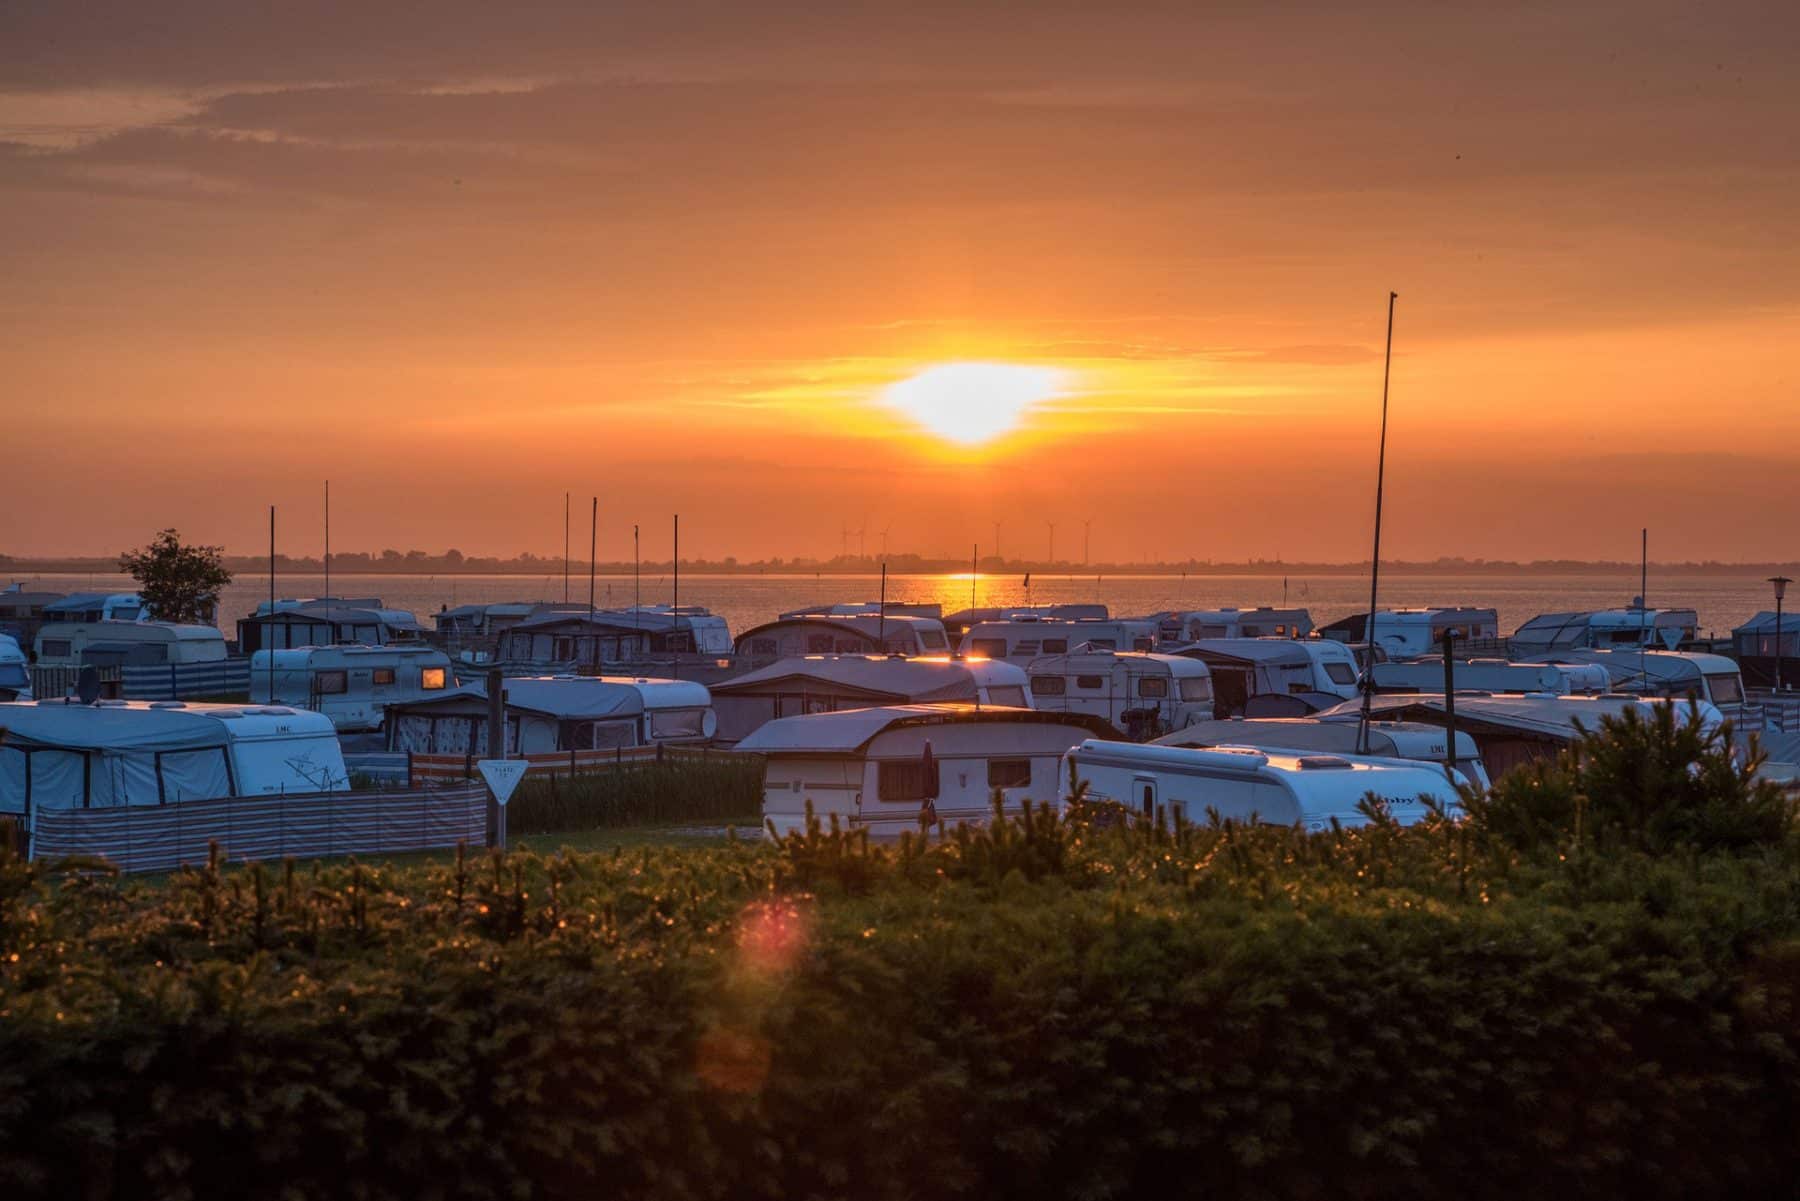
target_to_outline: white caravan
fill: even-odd
[[[1636,604],[1623,609],[1538,615],[1519,627],[1510,638],[1514,657],[1576,649],[1599,649],[1624,647],[1674,650],[1697,635],[1697,615],[1694,609],[1648,609]]]
[[[942,606],[937,603],[871,600],[873,601],[826,603],[802,607],[777,614],[783,620],[804,617],[880,616],[884,613],[888,616],[920,617],[935,620],[942,620]]]
[[[776,837],[804,829],[808,804],[822,824],[889,837],[918,828],[924,800],[930,796],[940,823],[984,823],[991,815],[993,794],[999,791],[1005,811],[1016,815],[1025,800],[1055,804],[1063,754],[1082,740],[1110,735],[1107,724],[1085,715],[963,705],[912,705],[880,707],[784,718],[766,723],[737,746],[765,756],[764,819]]]
[[[216,627],[139,621],[104,621],[45,625],[36,638],[37,663],[42,666],[111,666],[176,665],[221,662],[228,657],[224,637]]]
[[[1143,652],[1091,651],[1077,654],[1042,656],[1031,661],[1028,670],[1033,707],[1044,711],[1081,713],[1100,718],[1133,739],[1144,740],[1213,716],[1214,702],[1208,666],[1197,659]]]
[[[1154,621],[1147,619],[1078,620],[1070,621],[1025,617],[1014,620],[983,622],[972,626],[962,640],[960,650],[964,655],[1026,663],[1041,656],[1076,653],[1085,648],[1097,651],[1151,651],[1155,650],[1156,630]]]
[[[1443,637],[1447,632],[1462,642],[1496,642],[1499,636],[1497,611],[1490,608],[1466,607],[1433,607],[1375,611],[1374,644],[1391,661],[1403,661],[1441,651]],[[1367,613],[1356,613],[1328,625],[1321,630],[1322,637],[1364,647],[1369,639]]]
[[[958,645],[972,627],[985,622],[999,622],[1034,618],[1042,620],[1107,620],[1111,615],[1106,605],[1094,603],[1064,603],[1034,606],[986,606],[961,610],[942,618],[954,645]]]
[[[35,809],[161,804],[208,798],[349,790],[348,775],[335,729],[324,715],[286,707],[105,700],[89,705],[59,699],[0,705],[0,811],[29,814]]]
[[[1246,746],[1265,751],[1348,754],[1359,753],[1359,728],[1354,723],[1303,718],[1234,718],[1202,722],[1153,740],[1156,745],[1196,747]],[[1368,728],[1367,753],[1377,757],[1415,761],[1442,767],[1445,761],[1445,730],[1440,726],[1417,722],[1371,721]],[[1468,733],[1459,730],[1456,735],[1456,752],[1452,768],[1482,790],[1491,784],[1475,741]]]
[[[1452,686],[1456,691],[1475,690],[1491,693],[1522,692],[1561,694],[1611,692],[1612,680],[1604,668],[1590,664],[1556,664],[1540,662],[1511,662],[1495,659],[1472,659],[1453,662]],[[1376,663],[1371,674],[1377,692],[1443,692],[1445,683],[1444,661],[1441,657],[1402,662]]]
[[[32,682],[27,663],[27,659],[17,640],[10,635],[0,634],[0,700],[32,700]]]
[[[1156,745],[1087,741],[1070,751],[1064,777],[1064,803],[1070,801],[1069,779],[1085,785],[1086,799],[1119,802],[1139,820],[1205,823],[1214,812],[1222,819],[1292,826],[1315,832],[1328,829],[1334,821],[1349,829],[1369,823],[1358,805],[1371,794],[1384,801],[1395,820],[1410,825],[1427,817],[1427,796],[1452,811],[1458,807],[1457,785],[1469,783],[1458,772],[1454,781],[1443,769],[1405,760],[1334,754],[1287,753],[1246,747],[1202,749]]]
[[[1250,609],[1230,608],[1167,612],[1157,616],[1159,643],[1169,646],[1183,645],[1206,639],[1256,637],[1304,638],[1313,632],[1314,625],[1308,609],[1301,608],[1278,608],[1262,606]]]
[[[704,744],[716,734],[716,719],[707,687],[688,680],[568,675],[508,678],[503,681],[506,754],[531,754],[581,750],[613,750],[663,743]],[[442,698],[391,706],[386,725],[389,752],[486,755],[488,705],[484,686],[476,685]]]
[[[790,658],[710,686],[718,719],[718,742],[735,743],[769,720],[797,715],[885,705],[965,702],[1019,708],[1031,707],[1025,669],[1014,664],[980,659],[833,654]]]
[[[114,594],[82,592],[69,595],[43,605],[42,618],[44,623],[61,625],[109,621],[132,622],[150,620],[151,614],[138,593],[120,593]]]
[[[256,653],[251,657],[250,696],[257,702],[288,704],[324,713],[338,729],[347,733],[380,729],[387,706],[439,696],[457,688],[450,662],[445,652],[421,645],[396,644],[385,646],[305,647]]]
[[[740,633],[733,647],[740,666],[763,666],[784,658],[815,654],[838,654],[895,653],[909,656],[947,654],[950,645],[942,622],[934,618],[888,614],[884,616],[863,614],[781,618]]]
[[[1628,649],[1568,649],[1537,657],[1538,661],[1568,670],[1597,670],[1604,674],[1612,691],[1678,698],[1696,697],[1722,708],[1743,704],[1744,688],[1738,664],[1725,656],[1707,653]]]
[[[1207,639],[1170,652],[1205,662],[1211,672],[1216,710],[1221,715],[1297,716],[1357,696],[1358,669],[1354,654],[1342,643],[1325,639],[1260,638],[1256,639]]]

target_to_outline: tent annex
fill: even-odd
[[[897,656],[832,654],[788,658],[710,687],[719,722],[719,742],[735,743],[766,722],[780,717],[895,704],[962,702],[1031,708],[1025,670],[1017,665],[985,660],[962,660],[944,656],[909,658]]]

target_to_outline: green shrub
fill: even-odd
[[[508,816],[509,832],[518,833],[563,832],[608,827],[673,823],[743,821],[761,811],[763,771],[761,760],[744,756],[693,758],[683,756],[666,762],[628,766],[615,770],[560,777],[527,776],[510,802]]]
[[[1482,827],[1442,819],[1310,833],[1224,822],[1170,827],[1068,822],[1039,807],[986,829],[908,836],[891,845],[811,822],[781,841],[575,856],[492,853],[406,868],[348,864],[226,870],[217,858],[158,887],[0,858],[0,1198],[1635,1198],[1788,1196],[1800,1174],[1800,846],[1794,841],[1625,835],[1660,823],[1609,818],[1604,846],[1571,856],[1557,834],[1564,814],[1502,807]],[[1501,841],[1497,817],[1543,822],[1549,841],[1541,852]]]
[[[1555,760],[1533,764],[1502,777],[1485,797],[1464,798],[1479,830],[1508,845],[1530,849],[1566,842],[1602,850],[1624,848],[1661,853],[1683,846],[1704,850],[1776,845],[1792,833],[1795,807],[1778,786],[1755,776],[1762,757],[1753,744],[1749,756],[1733,757],[1730,724],[1707,733],[1695,707],[1658,705],[1648,717],[1634,707],[1615,717],[1607,716]]]

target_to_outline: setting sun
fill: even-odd
[[[882,399],[931,432],[953,442],[970,445],[986,442],[1017,427],[1031,407],[1060,394],[1065,373],[1049,368],[983,363],[956,363],[932,367],[884,389]]]

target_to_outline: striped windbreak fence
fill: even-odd
[[[534,753],[512,757],[527,760],[527,776],[568,776],[608,771],[651,764],[754,760],[760,758],[755,753],[667,744],[653,744],[644,746]],[[469,755],[413,753],[410,757],[410,781],[415,784],[424,782],[479,779],[479,756]]]
[[[34,860],[87,855],[107,859],[124,872],[166,871],[207,861],[211,844],[218,843],[225,859],[241,861],[400,853],[452,847],[462,841],[476,847],[486,842],[489,805],[486,786],[476,784],[397,791],[314,793],[213,799],[166,804],[85,809],[36,809],[31,818],[30,849]]]
[[[250,687],[250,667],[248,658],[235,658],[206,663],[130,666],[120,667],[121,695],[127,699],[148,700],[177,700],[248,692]]]

